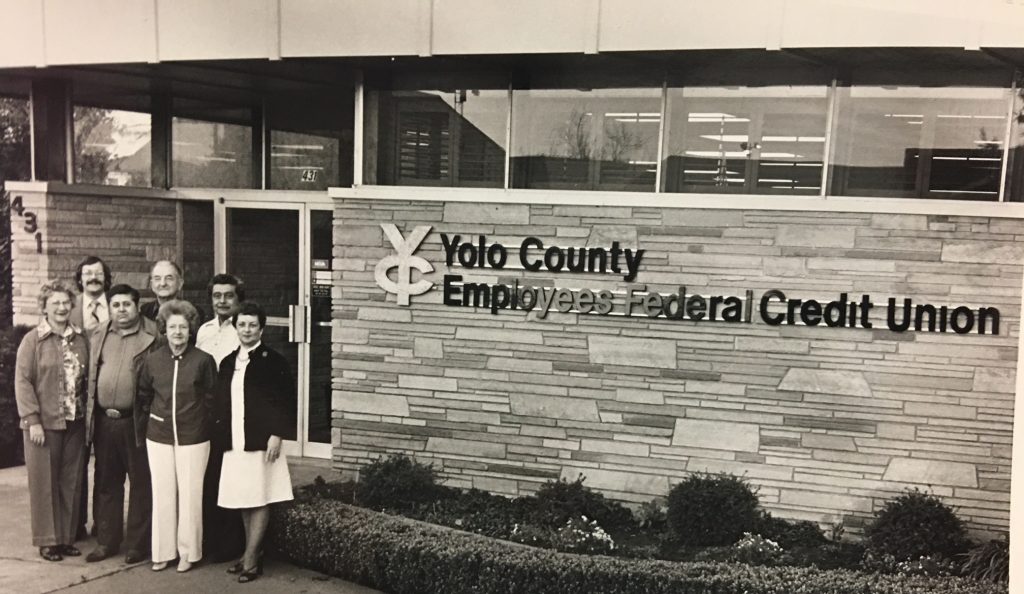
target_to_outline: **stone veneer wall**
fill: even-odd
[[[42,234],[42,253],[37,253],[36,238],[25,231],[26,218],[12,212],[11,221],[14,244],[13,255],[13,304],[16,324],[37,324],[39,311],[37,300],[39,286],[49,279],[60,278],[73,284],[76,266],[86,255],[94,255],[103,259],[113,269],[113,283],[126,283],[141,290],[148,288],[149,267],[153,261],[165,258],[179,259],[177,206],[174,201],[140,197],[111,197],[91,194],[49,193],[11,190],[11,199],[21,195],[25,211],[35,213],[38,229]]]
[[[586,475],[586,484],[624,501],[641,502],[661,495],[688,473],[704,471],[742,474],[759,487],[762,504],[779,515],[829,524],[841,520],[854,531],[887,499],[912,486],[929,489],[954,506],[977,534],[1008,530],[1012,422],[1021,298],[1024,222],[1010,219],[913,215],[381,201],[343,199],[335,208],[334,371],[334,466],[350,473],[385,453],[404,452],[439,468],[449,484],[512,495],[534,492],[544,481]],[[833,300],[842,292],[871,294],[882,316],[887,296],[944,304],[999,307],[1002,315],[1000,336],[892,332],[874,315],[875,329],[730,324],[552,313],[543,321],[534,314],[443,306],[440,285],[401,308],[374,283],[373,269],[382,257],[395,253],[378,224],[395,223],[406,236],[416,224],[434,227],[417,254],[435,265],[434,282],[447,271],[439,233],[458,234],[473,242],[480,233],[513,249],[527,236],[538,236],[548,245],[608,246],[614,240],[647,250],[636,282],[667,294],[684,284],[690,292],[725,295],[779,288],[792,297]],[[621,275],[529,273],[451,267],[467,281],[623,289]]]

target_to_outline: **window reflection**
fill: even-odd
[[[74,135],[74,180],[78,183],[147,187],[151,185],[152,174],[151,115],[146,113],[76,105],[73,109]]]
[[[267,123],[270,128],[270,153],[268,188],[275,189],[324,191],[329,187],[351,185],[353,115],[350,93],[326,94],[319,90],[315,92],[306,91],[275,95],[267,101]]]
[[[506,124],[508,115],[508,95],[506,90],[458,90],[454,91],[398,91],[381,93],[381,107],[380,182],[385,184],[502,187],[504,182]]]
[[[778,87],[756,88],[701,87],[669,90],[664,179],[666,191],[676,192],[816,194],[820,192],[826,128],[827,92],[825,87]]]
[[[173,185],[183,187],[251,188],[253,183],[252,128],[244,125],[198,120],[175,116],[172,121],[172,165]]]
[[[518,188],[614,190],[654,192],[655,188],[658,137],[661,118],[661,91],[657,89],[605,90],[541,90],[515,91],[513,95],[512,164],[512,186]]]
[[[29,102],[27,98],[0,96],[0,185],[5,181],[26,180],[31,178]]]
[[[998,200],[1004,138],[1006,133],[1009,90],[1000,88],[939,88],[872,86],[851,86],[838,89],[834,193],[844,195],[943,198],[950,199]]]

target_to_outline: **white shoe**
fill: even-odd
[[[161,562],[153,563],[152,568],[151,566],[152,571],[161,571],[167,568],[170,562],[165,561]]]
[[[190,562],[183,558],[179,562],[177,568],[177,572],[182,573],[189,571],[193,567],[193,563]]]

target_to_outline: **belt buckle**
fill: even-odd
[[[115,409],[105,409],[105,414],[110,418],[115,419],[119,419],[123,417],[122,413]]]

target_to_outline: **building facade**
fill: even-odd
[[[1021,66],[1024,6],[1014,2],[907,2],[896,8],[874,1],[689,2],[594,0],[519,3],[397,0],[379,3],[280,0],[257,3],[129,2],[12,2],[4,7],[12,34],[0,39],[0,92],[11,105],[29,105],[28,169],[6,182],[12,209],[15,320],[33,322],[36,290],[45,278],[68,275],[87,253],[107,259],[119,280],[144,289],[150,261],[168,257],[185,264],[188,298],[205,304],[205,281],[216,271],[237,273],[272,314],[266,339],[293,361],[302,395],[295,455],[327,457],[348,474],[384,454],[402,452],[435,465],[449,484],[512,495],[530,493],[549,480],[578,478],[618,499],[638,503],[662,496],[689,472],[726,472],[747,477],[774,514],[857,529],[885,500],[912,486],[932,491],[954,506],[976,536],[1004,533],[1019,521],[1021,438],[1020,326],[1024,264]]]

